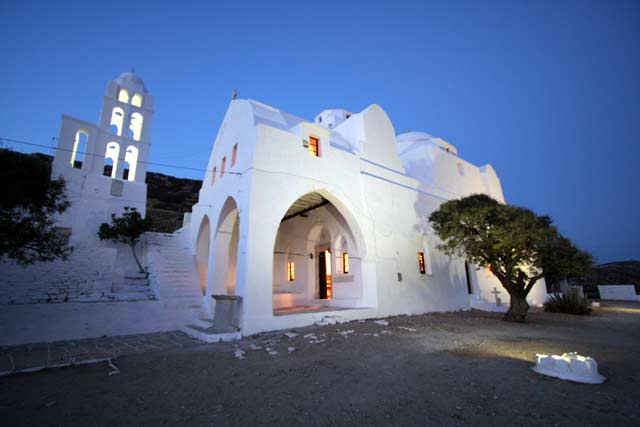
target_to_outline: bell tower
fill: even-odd
[[[150,130],[153,118],[154,99],[145,87],[143,80],[132,72],[125,72],[115,79],[108,82],[98,125],[63,114],[52,171],[52,178],[63,177],[66,182],[66,192],[72,206],[59,218],[59,225],[71,229],[72,241],[84,241],[97,239],[97,231],[101,223],[110,221],[111,213],[120,214],[125,206],[134,207],[144,216],[146,212],[146,168],[150,147]]]

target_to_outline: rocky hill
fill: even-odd
[[[153,231],[164,232],[172,232],[181,227],[184,213],[191,211],[191,206],[197,202],[198,198],[198,193],[203,181],[175,177],[153,172],[147,172],[146,178],[147,188],[147,217],[152,218],[152,223]],[[40,153],[32,153],[30,155],[43,161],[44,164],[53,162],[52,156]]]
[[[198,201],[198,193],[203,181],[175,177],[153,172],[147,172],[146,180],[147,186],[147,216],[152,219],[153,227],[153,231],[166,232],[172,232],[181,227],[184,213],[190,211],[193,204]]]
[[[580,285],[588,287],[599,285],[634,284],[636,288],[636,292],[640,294],[640,261],[630,260],[628,261],[614,262],[597,265],[593,267],[590,273],[582,277],[570,279],[570,284]]]

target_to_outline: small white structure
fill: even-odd
[[[532,369],[541,374],[571,381],[590,384],[599,384],[604,382],[606,378],[599,374],[597,362],[593,358],[581,356],[573,352],[565,353],[560,356],[539,354],[536,355],[536,364]]]
[[[637,301],[640,301],[640,295],[636,295],[635,286],[633,285],[598,285],[598,290],[600,295],[600,299],[605,300]]]
[[[97,241],[97,231],[101,223],[110,221],[111,213],[121,214],[124,206],[136,207],[144,217],[146,208],[146,162],[150,147],[150,129],[153,116],[153,96],[147,91],[141,78],[132,72],[126,72],[108,83],[104,98],[102,111],[98,125],[63,114],[60,132],[52,169],[52,177],[62,176],[66,182],[66,192],[72,206],[58,219],[58,225],[71,229],[71,243],[89,243]]]
[[[339,108],[323,111],[311,122],[253,100],[234,99],[231,103],[217,135],[197,203],[185,221],[198,269],[203,300],[209,310],[213,309],[213,295],[235,295],[241,298],[239,324],[243,334],[310,324],[335,311],[347,319],[465,309],[473,305],[488,309],[506,310],[510,297],[490,271],[442,255],[435,248],[437,241],[427,218],[444,201],[482,192],[503,202],[501,184],[491,165],[477,167],[462,159],[454,145],[420,131],[397,135],[389,118],[381,107],[375,104],[356,114]],[[544,281],[538,282],[528,298],[532,305],[542,304],[546,298]]]

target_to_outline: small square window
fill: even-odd
[[[419,270],[421,274],[426,274],[425,260],[424,256],[424,252],[418,252],[418,258]]]
[[[309,137],[309,151],[312,156],[319,157],[319,142],[318,138],[314,137]]]
[[[295,279],[295,264],[293,261],[289,261],[287,264],[287,277],[288,281],[294,281]]]

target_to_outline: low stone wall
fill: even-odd
[[[89,249],[80,245],[75,245],[75,249],[69,260],[46,263],[39,263],[25,267],[19,265],[12,261],[0,262],[0,305],[15,304],[113,301],[115,298],[112,292],[114,273],[114,265],[118,251],[116,248],[93,248]]]

